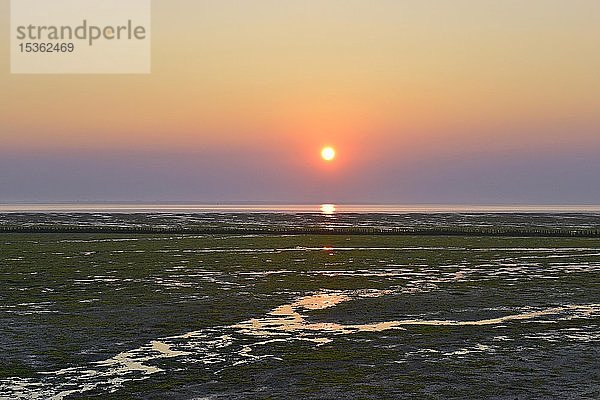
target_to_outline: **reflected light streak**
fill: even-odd
[[[336,211],[336,206],[333,204],[322,204],[320,208],[321,213],[325,215],[333,215]]]

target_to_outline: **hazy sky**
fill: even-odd
[[[0,1],[0,148],[0,202],[29,201],[118,201],[265,202],[522,203],[600,203],[600,0],[454,0],[450,1],[354,0],[157,0],[153,1],[152,75],[10,75],[9,44],[9,1]],[[339,158],[327,165],[318,155],[324,144],[336,147]]]

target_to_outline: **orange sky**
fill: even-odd
[[[432,157],[439,152],[561,151],[565,149],[600,148],[600,25],[600,2],[592,0],[471,1],[321,0],[291,1],[257,0],[250,2],[225,1],[157,0],[153,2],[152,50],[152,75],[10,75],[7,35],[0,36],[0,53],[5,55],[0,66],[0,151],[16,153],[70,151],[183,151],[216,154],[230,150],[242,157],[266,153],[298,158],[298,164],[318,163],[318,150],[327,143],[339,148],[338,170],[347,162],[352,168],[382,159]],[[0,28],[8,30],[8,2],[0,3]]]

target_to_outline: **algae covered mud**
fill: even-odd
[[[313,235],[171,235],[52,233],[4,233],[0,235],[0,398],[33,399],[130,399],[203,399],[302,398],[317,399],[440,398],[600,398],[600,239],[576,237],[540,237]],[[505,226],[578,229],[598,228],[598,214],[539,215],[461,214],[351,215],[245,214],[135,215],[101,214],[3,214],[0,224],[15,226],[66,225],[108,226],[157,225],[297,226],[303,224],[330,226]]]

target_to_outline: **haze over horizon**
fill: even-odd
[[[10,75],[9,35],[0,36],[0,98],[0,202],[81,202],[322,203],[599,204],[600,192],[600,2],[592,0],[475,1],[314,0],[300,1],[257,0],[252,2],[171,0],[153,2],[151,75]],[[0,3],[0,28],[9,32],[9,2]],[[337,153],[334,161],[324,163],[319,154],[324,146],[332,146]]]

